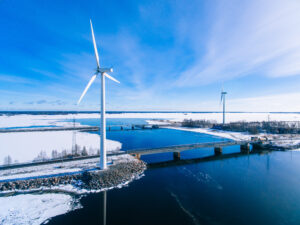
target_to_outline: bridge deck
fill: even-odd
[[[215,142],[197,143],[191,144],[177,145],[164,147],[154,148],[137,149],[108,153],[107,155],[108,157],[113,156],[123,155],[125,154],[138,155],[136,154],[143,155],[156,154],[161,153],[174,152],[178,152],[195,149],[204,148],[208,148],[223,147],[237,145],[242,145],[250,143],[251,142],[245,141],[225,141],[221,142]],[[35,162],[19,164],[14,164],[6,166],[0,166],[0,170],[6,169],[17,168],[33,166],[62,162],[66,162],[71,161],[89,159],[93,158],[97,158],[100,156],[98,155],[93,155],[95,156],[90,156],[78,157],[62,159],[56,159],[47,161],[39,162]]]
[[[224,141],[222,142],[211,142],[201,143],[187,144],[170,146],[157,148],[141,149],[130,150],[124,151],[127,154],[137,154],[144,155],[161,153],[168,152],[178,152],[195,149],[202,148],[208,148],[223,147],[237,145],[243,145],[249,143],[249,141]]]

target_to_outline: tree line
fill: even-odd
[[[33,162],[38,162],[50,160],[55,159],[63,159],[76,157],[94,155],[98,155],[100,154],[100,150],[99,149],[89,148],[89,151],[84,145],[81,149],[79,145],[75,145],[71,151],[68,151],[65,149],[60,152],[56,150],[52,150],[51,154],[52,155],[48,156],[46,151],[42,150],[38,153],[38,154],[33,160]],[[14,163],[18,163],[18,161],[17,160],[13,161],[12,157],[10,155],[6,155],[8,156],[4,157],[3,165],[10,165]]]
[[[217,123],[216,121],[204,120],[195,120],[187,119],[182,122],[183,127],[206,128],[218,129],[220,130],[240,132],[247,132],[251,134],[265,133],[276,134],[300,134],[300,122],[296,121],[273,121],[251,122],[247,122],[243,121],[226,123],[227,124]]]

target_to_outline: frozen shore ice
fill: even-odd
[[[48,194],[31,194],[19,195],[4,197],[0,197],[0,224],[11,225],[16,225],[14,224],[23,225],[28,224],[37,225],[42,223],[55,216],[59,215],[64,214],[70,211],[82,207],[72,196],[65,194],[58,194],[50,193]]]

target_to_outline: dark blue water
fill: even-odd
[[[144,159],[152,165],[145,171],[145,176],[121,189],[115,189],[104,193],[92,194],[86,196],[81,199],[82,208],[52,219],[48,224],[104,224],[104,218],[107,225],[124,224],[218,224],[244,224],[248,225],[257,224],[300,224],[300,152],[282,152],[239,154],[239,145],[223,149],[224,157],[214,157],[212,149],[206,149],[190,151],[183,153],[184,159],[179,162],[172,161],[164,164],[152,164],[153,162],[171,160],[171,156],[160,154]],[[144,130],[136,131],[108,132],[108,138],[122,142],[124,149],[143,147],[154,147],[168,145],[198,142],[219,141],[223,139],[207,135],[166,129]]]

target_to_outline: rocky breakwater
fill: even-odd
[[[129,161],[122,162],[112,165],[106,170],[102,170],[88,171],[81,173],[70,175],[47,177],[49,178],[40,178],[23,180],[19,180],[8,182],[0,182],[0,191],[23,191],[33,189],[44,188],[48,189],[57,187],[60,185],[65,185],[70,184],[78,188],[90,190],[99,190],[105,188],[110,188],[118,186],[127,183],[132,180],[139,177],[143,173],[146,168],[146,164],[142,161],[134,159]]]

